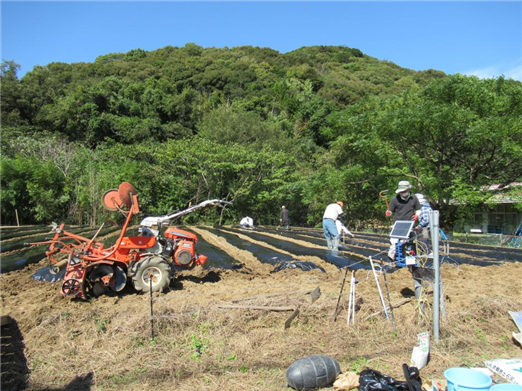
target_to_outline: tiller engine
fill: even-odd
[[[206,256],[196,254],[197,236],[190,232],[170,227],[165,230],[164,237],[160,236],[160,228],[171,220],[207,206],[222,206],[231,202],[219,200],[209,200],[180,212],[158,217],[149,217],[143,220],[139,228],[140,236],[128,237],[125,234],[132,218],[135,214],[140,213],[138,199],[135,189],[129,182],[123,182],[117,190],[111,190],[105,193],[102,199],[103,206],[110,211],[118,211],[126,216],[122,230],[114,245],[107,248],[96,239],[103,226],[98,231],[91,239],[66,231],[63,223],[58,226],[53,223],[54,237],[48,241],[28,244],[33,245],[51,244],[46,254],[54,266],[51,270],[56,273],[65,266],[65,273],[61,290],[63,295],[75,298],[84,298],[101,295],[105,293],[122,291],[129,280],[137,291],[148,292],[160,292],[167,288],[177,269],[189,269],[197,265],[203,265],[207,260]],[[66,254],[60,259],[55,258],[56,254]]]

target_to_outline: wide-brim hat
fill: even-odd
[[[419,193],[415,194],[415,195],[419,201],[420,204],[422,205],[428,203],[428,202],[424,196],[423,194]]]
[[[398,185],[398,187],[396,191],[394,191],[398,194],[408,190],[411,189],[411,186],[409,182],[407,181],[400,181]]]

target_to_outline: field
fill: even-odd
[[[130,287],[117,296],[104,296],[86,301],[76,301],[59,296],[59,283],[35,281],[31,275],[47,264],[43,257],[19,270],[1,274],[2,315],[10,314],[12,324],[2,327],[2,389],[65,390],[286,390],[285,371],[294,361],[312,354],[322,354],[337,359],[343,372],[373,368],[403,381],[401,364],[409,362],[419,332],[432,330],[432,285],[426,284],[424,291],[424,312],[412,298],[413,281],[410,272],[405,267],[378,279],[385,298],[388,290],[392,304],[401,303],[393,312],[396,329],[383,313],[375,314],[383,309],[374,275],[362,259],[373,254],[378,262],[387,246],[385,235],[357,233],[337,258],[329,256],[319,231],[294,229],[288,233],[266,228],[250,231],[231,228],[188,227],[202,239],[198,252],[210,256],[206,266],[179,273],[167,292],[154,295],[152,326],[150,296],[135,293]],[[510,336],[516,328],[507,311],[522,311],[522,251],[456,244],[441,268],[446,316],[441,319],[439,341],[431,340],[429,365],[420,371],[422,380],[444,380],[443,370],[455,366],[483,367],[486,359],[522,357],[521,346]],[[337,321],[332,320],[345,274],[342,267],[360,262],[355,268],[357,306],[355,326],[346,323],[350,272],[343,291]],[[307,271],[296,268],[273,272],[276,264],[292,260],[312,263],[321,268]],[[300,311],[285,330],[285,323],[297,307]],[[319,287],[321,294],[313,303],[310,292]],[[16,248],[2,255],[3,259],[24,250]],[[115,236],[113,231],[101,239],[109,241]],[[3,248],[16,238],[2,240]],[[23,238],[29,242],[33,233]]]

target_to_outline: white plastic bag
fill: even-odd
[[[414,347],[411,358],[410,365],[415,367],[420,370],[426,366],[429,354],[429,341],[430,339],[429,332],[426,331],[417,335],[418,339],[418,345]]]

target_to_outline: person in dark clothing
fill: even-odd
[[[389,208],[386,212],[386,216],[389,217],[393,214],[393,222],[404,220],[409,220],[418,221],[421,210],[421,205],[417,197],[410,192],[411,186],[408,181],[400,181],[396,190],[397,196],[393,198],[389,205]],[[391,245],[388,254],[389,261],[395,262],[396,246],[399,239],[391,238],[390,241]],[[416,299],[419,300],[421,292],[421,279],[414,277],[414,287]],[[415,266],[411,266],[407,266],[412,274],[418,268]]]
[[[282,206],[280,222],[283,229],[289,229],[289,213],[288,209],[284,206]]]
[[[421,207],[420,203],[416,196],[410,193],[411,186],[408,181],[401,181],[396,192],[397,196],[393,198],[389,205],[389,208],[386,212],[386,216],[389,217],[393,214],[393,222],[400,220],[411,220],[418,221]]]

